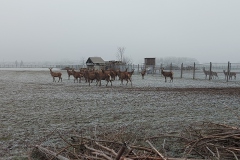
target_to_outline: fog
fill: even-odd
[[[171,0],[167,1],[157,0],[146,1],[146,0],[121,0],[116,1],[108,0],[74,0],[70,1],[62,0],[53,0],[49,1],[45,0],[38,1],[26,0],[11,0],[7,1],[0,1],[0,18],[1,22],[0,37],[0,62],[16,61],[21,61],[25,62],[30,61],[34,62],[45,61],[81,61],[94,56],[102,57],[105,60],[117,60],[117,51],[118,47],[125,47],[124,56],[128,57],[135,64],[143,63],[144,58],[187,57],[196,59],[201,63],[210,62],[229,62],[236,63],[240,62],[240,34],[239,30],[240,26],[240,9],[239,11],[240,1],[236,0],[227,1],[225,0],[180,0]]]

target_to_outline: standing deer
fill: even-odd
[[[78,81],[80,84],[81,80],[82,75],[83,76],[80,72],[81,71],[78,72],[73,69],[72,70],[72,74],[74,78],[74,84],[76,80],[78,84]]]
[[[141,73],[142,78],[143,80],[146,73],[146,69],[142,70]]]
[[[90,84],[92,81],[96,79],[96,74],[95,73],[96,71],[85,70],[84,73],[86,77],[86,82],[90,83],[89,84],[90,87]]]
[[[231,80],[233,75],[235,80],[236,80],[236,72],[229,72],[229,80],[230,78]],[[225,80],[227,78],[228,74],[228,72],[225,72],[225,70],[223,70],[224,76],[225,74]]]
[[[96,83],[97,86],[99,82],[99,86],[101,86],[101,80],[106,80],[107,84],[106,85],[107,87],[109,82],[110,82],[112,87],[112,80],[111,76],[109,72],[105,72],[105,70],[101,69],[101,71],[96,71],[95,73],[97,81],[97,85]]]
[[[73,75],[73,74],[72,70],[71,72],[69,68],[65,69],[67,70],[68,78],[69,81],[71,75]]]
[[[203,71],[205,75],[205,80],[209,74],[210,77],[210,71],[205,70],[205,67],[203,67]]]
[[[58,72],[54,72],[53,73],[52,68],[48,68],[50,69],[50,73],[53,78],[53,82],[56,82],[55,77],[58,77],[59,78],[58,82],[61,80],[62,83],[62,76],[61,78],[62,74],[63,73]]]
[[[169,77],[170,77],[170,83],[172,81],[173,83],[173,72],[172,71],[168,72],[163,71],[164,68],[161,69],[161,73],[165,78],[165,82],[167,82],[166,78]]]
[[[123,84],[123,80],[126,80],[127,81],[126,86],[128,83],[129,80],[131,82],[131,86],[132,86],[131,73],[130,75],[127,71],[127,68],[126,70],[122,72],[119,70],[119,78],[121,81],[122,86]]]
[[[217,72],[215,72],[211,71],[211,75],[216,79],[217,77],[219,79]]]

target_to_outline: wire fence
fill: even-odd
[[[185,64],[183,63],[179,65],[173,65],[172,63],[168,64],[152,65],[139,64],[135,65],[127,64],[129,65],[119,65],[114,69],[119,69],[122,71],[126,70],[131,71],[134,69],[134,74],[139,74],[143,69],[147,69],[147,74],[150,74],[154,76],[162,76],[161,74],[161,70],[163,67],[164,71],[171,71],[174,73],[174,77],[176,78],[195,79],[218,80],[231,81],[239,81],[240,79],[238,75],[239,73],[240,75],[240,63],[229,63],[231,62],[223,63],[216,63],[208,62],[210,63],[196,64],[195,63],[188,65],[190,64]],[[36,64],[38,65],[33,64],[27,65],[5,64],[0,64],[0,68],[53,68],[66,69],[67,67],[77,69],[84,68],[88,67],[85,65],[46,65]]]

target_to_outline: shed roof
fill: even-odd
[[[92,63],[97,64],[97,63],[101,64],[105,64],[105,61],[100,57],[89,57],[87,61],[85,62],[88,63]]]

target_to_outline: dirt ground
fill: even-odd
[[[165,82],[163,77],[159,76],[146,75],[143,80],[137,72],[132,78],[132,85],[121,85],[119,80],[115,80],[112,86],[105,86],[106,82],[102,81],[102,86],[96,86],[94,81],[89,87],[86,82],[75,83],[72,76],[69,81],[65,70],[61,71],[63,74],[63,82],[53,82],[48,69],[17,70],[9,69],[0,69],[0,155],[1,159],[14,159],[26,157],[34,145],[39,144],[44,137],[56,129],[64,131],[77,130],[77,131],[84,130],[88,128],[107,128],[117,132],[121,127],[135,134],[141,135],[146,137],[156,135],[160,133],[177,132],[181,130],[186,126],[193,124],[195,122],[210,122],[221,123],[239,127],[240,113],[240,82],[231,82],[202,80],[182,79],[174,79],[173,83]]]

